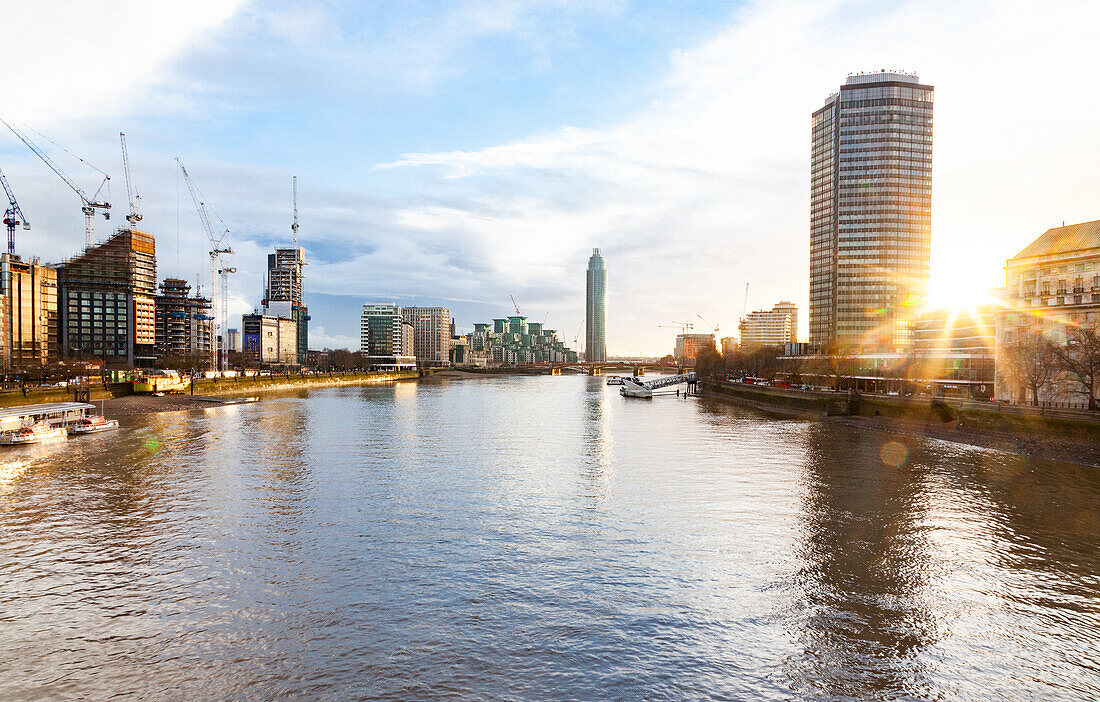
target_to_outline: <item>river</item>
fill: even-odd
[[[780,419],[704,397],[626,400],[596,377],[495,378],[304,391],[245,405],[126,418],[122,432],[79,438],[58,446],[7,450],[0,460],[0,699],[206,698],[753,699],[1097,699],[1100,689],[1100,471],[843,426]]]

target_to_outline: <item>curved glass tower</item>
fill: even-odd
[[[603,259],[598,248],[594,248],[588,263],[586,279],[586,335],[585,360],[591,362],[607,361],[606,342],[606,313],[605,309],[606,295],[606,271]]]

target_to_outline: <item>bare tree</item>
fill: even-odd
[[[1009,374],[1014,381],[1027,387],[1032,393],[1032,405],[1039,405],[1039,392],[1050,384],[1059,369],[1056,347],[1048,338],[1039,334],[1030,334],[1022,337],[1016,345],[1005,349],[1006,366]]]
[[[1079,392],[1087,398],[1089,409],[1096,409],[1095,389],[1100,380],[1100,334],[1095,329],[1079,327],[1074,327],[1069,331],[1066,345],[1054,348],[1058,366],[1081,385]]]
[[[850,345],[840,342],[832,342],[823,349],[823,353],[826,358],[833,380],[833,390],[839,389],[839,383],[841,378],[851,373],[851,369],[855,354],[853,349]]]

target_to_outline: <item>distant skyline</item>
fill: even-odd
[[[305,300],[311,313],[310,345],[358,347],[361,304],[375,300],[452,309],[460,329],[511,310],[509,296],[571,344],[585,311],[577,274],[595,245],[615,263],[616,279],[608,291],[608,355],[669,353],[676,332],[656,325],[700,316],[734,330],[750,282],[749,310],[790,298],[802,309],[800,337],[807,335],[810,115],[849,73],[887,68],[914,72],[936,87],[931,296],[936,303],[1004,284],[1004,263],[1051,226],[1097,219],[1100,95],[1089,87],[1100,49],[1091,37],[1100,9],[1087,2],[863,2],[695,3],[536,1],[387,3],[196,2],[179,7],[107,1],[13,5],[4,12],[10,30],[0,48],[7,67],[5,115],[40,132],[112,174],[113,219],[96,223],[100,240],[125,221],[125,195],[117,133],[125,130],[146,229],[157,236],[158,277],[208,278],[207,246],[172,157],[179,155],[215,211],[228,223],[234,248],[230,328],[260,303],[267,252],[291,241],[291,176],[299,175],[300,242],[306,251]],[[83,223],[76,196],[7,130],[0,132],[0,163],[34,229],[18,232],[18,253],[55,262],[80,252]],[[95,188],[94,172],[29,131],[80,185]]]

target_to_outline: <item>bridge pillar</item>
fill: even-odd
[[[594,376],[602,376],[602,370],[601,368],[597,366],[593,366],[591,369],[591,375]]]
[[[561,374],[561,370],[563,370],[559,367],[552,367],[551,372],[552,376],[560,376]]]
[[[645,368],[643,367],[638,367],[634,369],[634,375],[638,377],[644,377],[645,375]]]

